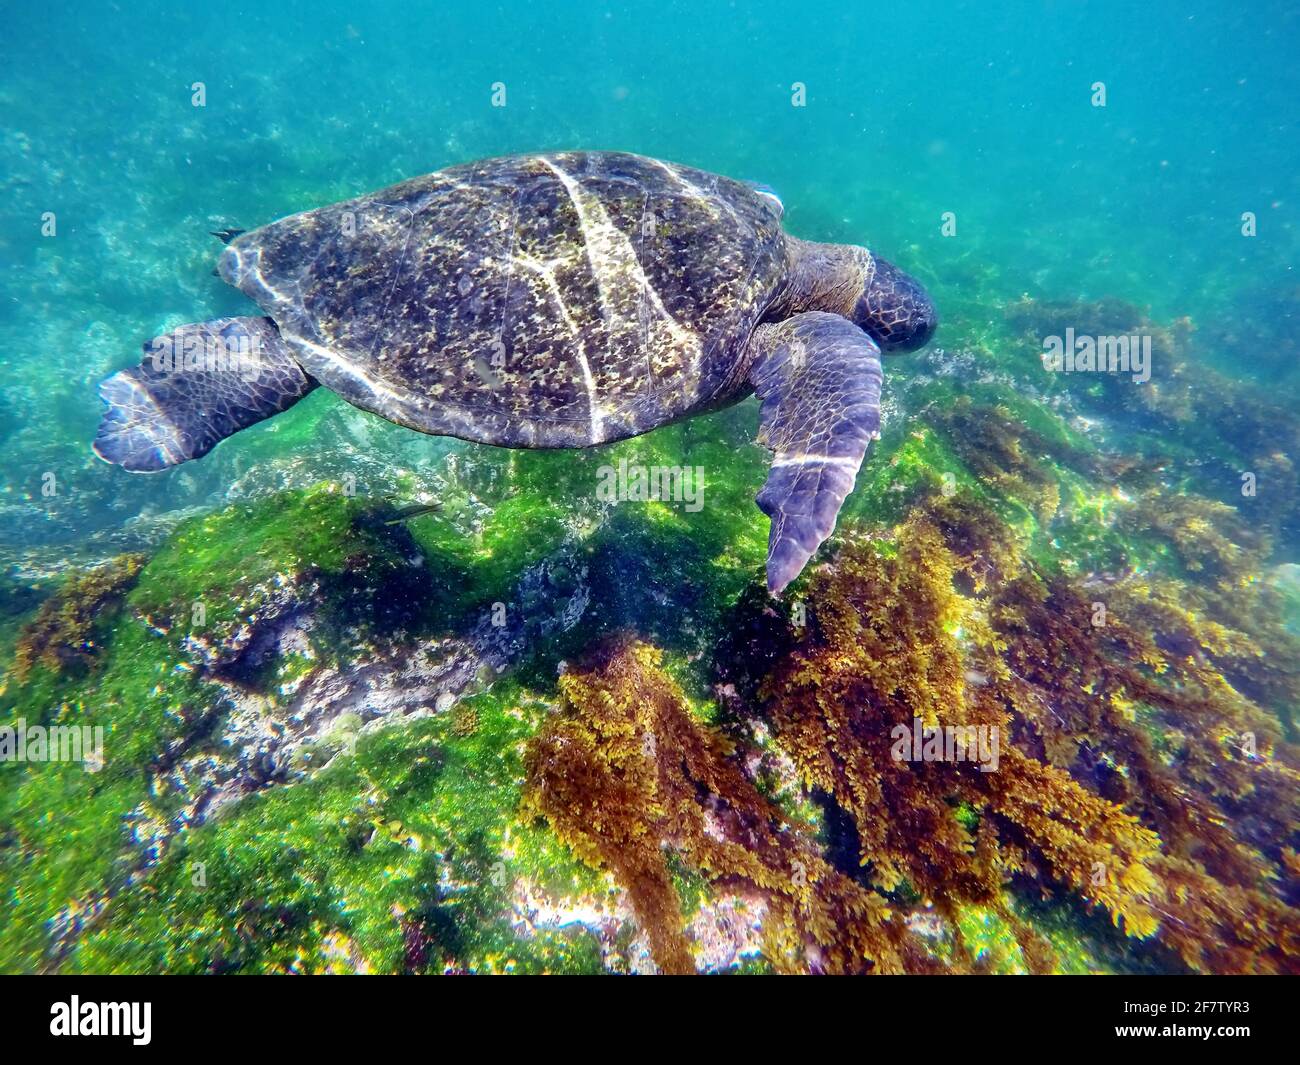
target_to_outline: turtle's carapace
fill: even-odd
[[[585,447],[625,438],[759,394],[762,442],[774,452],[772,470],[757,502],[772,519],[766,577],[774,594],[784,590],[831,531],[879,423],[882,351],[911,351],[927,342],[937,325],[933,307],[919,283],[860,246],[809,243],[782,233],[780,202],[769,189],[627,153],[571,152],[507,157],[458,166],[245,232],[226,230],[218,274],[258,303],[266,317],[230,318],[184,326],[147,344],[145,362],[106,379],[100,393],[109,405],[93,447],[101,457],[134,472],[153,471],[202,456],[223,438],[289,407],[319,383],[361,408],[422,432],[513,448]]]

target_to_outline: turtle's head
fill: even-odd
[[[784,216],[784,205],[782,199],[773,187],[762,182],[746,180],[742,183],[747,186],[768,208],[774,212],[777,220]]]
[[[914,351],[925,345],[932,337],[938,324],[937,313],[927,293],[919,282],[883,259],[865,252],[861,264],[866,279],[853,307],[852,320],[875,340],[884,353],[902,353]]]

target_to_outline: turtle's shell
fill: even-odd
[[[580,152],[506,157],[451,168],[353,200],[286,218],[233,240],[221,259],[220,274],[257,301],[272,318],[307,372],[352,403],[414,429],[500,445],[537,447],[580,446],[633,435],[726,399],[736,391],[736,354],[783,279],[786,261],[776,206],[743,183],[692,169],[624,153]]]

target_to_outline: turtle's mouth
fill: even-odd
[[[883,259],[874,256],[874,268],[871,277],[855,304],[853,318],[856,324],[875,340],[883,352],[899,354],[914,351],[924,346],[933,337],[938,325],[937,311],[924,288],[918,281]]]
[[[746,180],[745,184],[770,207],[773,209],[778,219],[784,215],[784,205],[782,199],[773,187],[761,182]]]
[[[882,346],[882,350],[889,350],[895,353],[906,353],[918,350],[926,345],[933,338],[938,326],[938,316],[933,304],[926,293],[918,284],[919,296],[916,308],[899,336],[893,339],[889,348]]]

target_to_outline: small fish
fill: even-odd
[[[441,509],[441,502],[436,502],[424,504],[418,503],[405,506],[396,509],[394,515],[383,522],[384,526],[390,526],[404,522],[423,515],[436,512]]]

